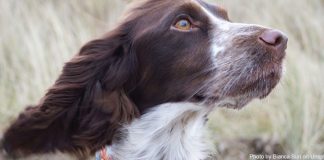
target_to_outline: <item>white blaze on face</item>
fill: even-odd
[[[209,18],[209,21],[214,25],[213,30],[215,31],[211,31],[213,37],[211,41],[211,51],[212,57],[214,60],[214,62],[217,55],[225,50],[225,45],[221,42],[227,41],[225,40],[229,38],[225,35],[227,34],[218,34],[222,32],[223,33],[229,32],[230,28],[230,23],[217,17],[207,9],[203,6],[201,4],[197,3]]]
[[[251,27],[265,28],[265,27],[258,25],[253,24],[235,23],[229,22],[223,19],[218,17],[215,15],[201,4],[195,1],[202,10],[206,15],[213,26],[213,31],[210,31],[211,35],[212,35],[211,46],[210,45],[211,50],[212,58],[216,58],[216,56],[220,53],[224,52],[228,47],[231,47],[231,43],[233,39],[237,36],[248,36],[254,34],[254,31],[248,29]],[[214,63],[215,61],[217,60],[213,59]]]

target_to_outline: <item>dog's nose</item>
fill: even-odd
[[[259,38],[262,42],[268,46],[274,47],[280,50],[284,50],[283,51],[286,49],[288,40],[287,36],[286,36],[281,32],[277,30],[273,30],[271,29],[263,32],[259,37]]]

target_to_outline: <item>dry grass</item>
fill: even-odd
[[[269,1],[251,0],[247,1],[231,0],[220,0],[217,2],[223,5],[229,10],[230,16],[234,21],[256,23],[280,29],[289,35],[290,39],[286,64],[286,74],[280,85],[276,89],[266,100],[256,101],[241,111],[235,111],[223,109],[217,110],[211,117],[210,125],[212,134],[212,138],[217,146],[225,139],[264,137],[275,138],[288,153],[307,153],[324,154],[324,52],[323,48],[324,44],[324,0],[318,0],[307,1],[303,0],[275,0]],[[85,42],[99,36],[110,28],[116,21],[124,9],[125,1],[115,0],[100,0],[92,1],[70,0],[50,0],[46,1],[36,0],[0,0],[0,125],[0,130],[5,128],[12,119],[28,104],[35,104],[57,77],[64,62],[68,60]]]

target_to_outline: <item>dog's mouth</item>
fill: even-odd
[[[215,103],[220,100],[220,97],[216,96],[212,96],[206,95],[202,93],[198,93],[194,95],[191,99],[191,101],[198,103],[211,104]]]
[[[262,76],[257,77],[253,77],[246,81],[240,81],[228,90],[221,92],[217,91],[212,94],[207,94],[203,92],[200,92],[194,95],[191,99],[192,102],[205,104],[206,105],[214,105],[220,107],[225,107],[233,109],[241,109],[252,100],[256,98],[263,99],[268,96],[278,83],[281,78],[281,67],[276,67],[278,68],[267,72],[264,70]]]
[[[216,96],[208,96],[200,94],[197,94],[190,100],[196,103],[205,104],[203,105],[209,106],[213,106],[224,107],[234,109],[239,109],[240,103],[236,100],[228,98],[229,99],[221,99],[220,97]]]
[[[259,77],[254,80],[249,81],[240,85],[238,93],[234,93],[234,96],[245,95],[249,95],[250,97],[263,99],[269,95],[273,89],[278,83],[281,78],[281,69],[277,69],[279,70],[271,71],[263,76]]]

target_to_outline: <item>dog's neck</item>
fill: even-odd
[[[209,152],[209,145],[206,144],[204,140],[204,136],[206,117],[209,111],[208,107],[195,105],[188,103],[175,103],[171,104],[164,104],[156,107],[139,118],[135,120],[129,125],[125,126],[120,137],[118,139],[110,148],[111,153],[110,154],[114,160],[134,159],[138,160],[161,159],[194,160],[205,159]]]

